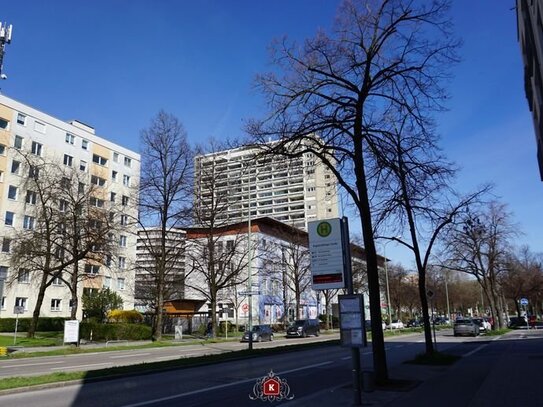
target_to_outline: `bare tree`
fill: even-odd
[[[110,235],[115,229],[108,212],[99,187],[91,183],[90,175],[70,166],[51,161],[45,161],[41,157],[22,151],[17,152],[24,165],[25,176],[20,186],[21,195],[25,197],[25,216],[23,224],[23,230],[14,237],[11,249],[11,263],[20,272],[29,272],[36,283],[38,292],[31,323],[27,333],[30,338],[34,336],[46,290],[55,281],[62,281],[71,291],[71,318],[75,318],[78,309],[79,283],[87,277],[86,270],[81,270],[81,262],[88,264],[102,264],[105,257],[111,255],[114,250],[110,242]]]
[[[375,169],[379,164],[379,153],[375,142],[390,128],[389,111],[393,109],[401,110],[422,128],[430,123],[430,113],[441,108],[440,104],[445,96],[441,85],[451,63],[455,61],[454,51],[458,43],[450,33],[450,22],[446,17],[447,1],[435,1],[424,5],[408,0],[352,1],[343,2],[331,36],[321,32],[298,47],[284,40],[274,44],[273,62],[285,73],[281,78],[272,73],[258,77],[258,84],[266,97],[271,111],[266,120],[250,122],[246,128],[256,142],[265,142],[270,137],[279,138],[279,143],[273,145],[273,153],[282,154],[311,152],[325,163],[354,202],[360,216],[367,261],[374,362],[377,382],[388,380],[388,373],[381,320],[379,280],[376,249],[374,239],[372,197],[376,188]],[[285,149],[286,145],[296,145],[297,149]]]
[[[500,279],[506,270],[506,262],[512,239],[518,234],[518,230],[511,222],[511,214],[507,212],[505,205],[495,201],[484,207],[471,207],[469,213],[464,215],[460,224],[450,232],[446,239],[446,246],[444,250],[447,267],[467,273],[475,277],[483,290],[484,295],[489,304],[492,316],[497,323],[497,328],[505,327],[503,304],[500,300],[501,294]]]
[[[184,239],[171,238],[178,234],[178,229],[188,223],[192,196],[191,191],[193,180],[193,153],[186,139],[186,133],[182,125],[176,117],[161,110],[152,120],[149,127],[141,131],[142,159],[140,189],[140,219],[141,225],[140,242],[151,261],[138,270],[138,285],[142,288],[139,293],[153,310],[153,341],[161,340],[163,321],[163,304],[181,289],[183,279],[187,276],[179,275],[179,260],[184,254]]]

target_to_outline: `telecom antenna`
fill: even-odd
[[[0,23],[0,79],[7,79],[7,75],[4,74],[2,70],[3,68],[3,60],[5,52],[5,45],[11,43],[12,33],[12,24],[8,25],[7,23]]]

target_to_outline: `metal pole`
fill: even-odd
[[[249,334],[248,349],[251,350],[253,349],[252,324],[252,261],[252,257],[251,216],[251,171],[249,171],[248,188],[249,192],[248,203],[248,230],[247,234],[248,244],[248,267],[247,265],[248,273],[248,300],[249,304],[248,317],[249,318],[248,325]]]
[[[16,316],[16,320],[14,336],[14,345],[16,345],[17,332],[18,328],[18,315],[19,315],[17,312]]]
[[[387,299],[387,306],[389,321],[389,329],[392,330],[391,306],[391,302],[390,295],[389,286],[388,271],[387,266],[386,249],[386,245],[391,241],[389,241],[384,244],[383,257],[384,255],[384,261],[385,277],[386,281]]]
[[[342,240],[344,245],[343,250],[345,261],[344,260],[345,268],[345,274],[347,286],[347,291],[349,295],[354,294],[354,289],[350,253],[350,242],[349,237],[348,218],[343,216],[342,221]],[[352,369],[354,405],[362,405],[361,394],[361,373],[360,350],[358,347],[351,347],[352,366],[353,365]]]
[[[437,344],[435,326],[434,309],[433,300],[430,301],[430,302],[432,313],[432,325],[433,329],[434,345],[434,352],[437,352]]]
[[[450,322],[450,306],[449,302],[448,287],[448,280],[446,276],[445,283],[446,298],[447,304],[447,317]]]

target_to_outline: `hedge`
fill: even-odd
[[[69,318],[51,317],[40,317],[38,320],[37,331],[45,332],[58,331],[63,331],[64,327],[64,321]],[[0,332],[14,332],[16,323],[16,318],[0,318]],[[18,331],[24,332],[28,331],[32,318],[18,318]]]
[[[118,323],[110,324],[102,324],[94,322],[82,322],[80,325],[80,338],[82,339],[96,341],[121,340],[144,340],[151,339],[152,333],[151,327],[141,324]]]

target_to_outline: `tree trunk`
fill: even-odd
[[[33,314],[27,333],[27,338],[34,338],[40,314],[41,308],[44,298],[45,291],[47,287],[46,284],[48,275],[45,273],[43,273],[38,294],[36,301],[36,304],[34,308]]]

